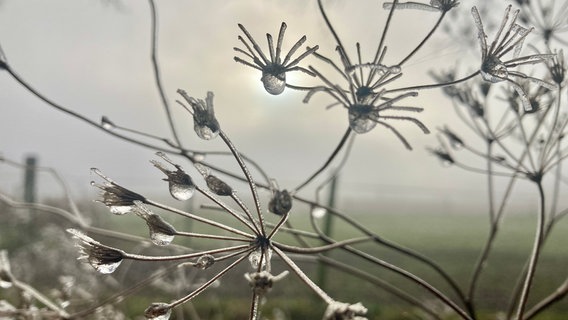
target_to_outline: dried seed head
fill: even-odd
[[[192,109],[191,110],[182,104],[193,116],[194,124],[194,130],[199,137],[206,140],[214,139],[219,134],[220,126],[214,114],[213,99],[214,95],[212,92],[208,92],[205,101],[191,97],[182,89],[178,89],[177,91],[190,105]]]
[[[284,271],[278,275],[274,276],[267,271],[262,271],[260,272],[245,273],[244,276],[248,281],[250,286],[255,293],[260,296],[263,296],[270,292],[275,282],[279,281],[288,275],[289,271]]]
[[[124,251],[108,246],[102,244],[89,237],[83,233],[75,229],[67,229],[67,231],[73,235],[73,238],[77,240],[77,245],[80,249],[81,255],[78,259],[87,261],[99,272],[105,274],[113,273],[121,263],[124,257]]]
[[[90,184],[102,190],[102,200],[96,200],[107,206],[112,213],[119,215],[125,214],[131,211],[134,207],[134,201],[145,202],[146,198],[139,194],[138,194],[118,185],[112,180],[104,175],[96,168],[90,169],[106,181],[103,185],[98,184],[93,181]]]
[[[165,303],[153,303],[145,310],[144,315],[147,319],[158,320],[167,320],[171,317],[172,309],[170,305]]]
[[[272,197],[269,202],[268,206],[268,210],[274,214],[282,216],[286,214],[291,210],[292,206],[292,198],[290,194],[287,190],[274,190]]]
[[[173,171],[166,168],[163,164],[157,161],[151,160],[150,162],[157,168],[169,177],[165,179],[162,179],[169,182],[169,190],[171,195],[174,199],[182,201],[190,199],[194,194],[196,187],[191,178],[180,166],[174,163],[162,152],[155,153],[166,161],[173,165],[177,169]]]
[[[135,208],[134,212],[139,216],[145,220],[149,228],[150,237],[153,243],[157,245],[162,246],[169,245],[173,240],[177,232],[173,226],[158,215],[150,211],[148,207],[139,201],[135,201]]]

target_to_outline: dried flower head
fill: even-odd
[[[565,84],[566,76],[566,67],[564,58],[564,54],[562,49],[555,52],[555,56],[549,61],[547,65],[550,72],[551,78],[557,85],[562,86]]]
[[[147,319],[158,320],[166,320],[170,318],[172,311],[172,309],[170,305],[165,303],[153,303],[145,310],[144,315]]]
[[[173,240],[177,232],[173,226],[158,215],[154,213],[145,205],[139,201],[135,201],[135,207],[134,212],[139,216],[145,220],[148,226],[151,240],[155,244],[161,246],[169,245]]]
[[[334,301],[329,303],[322,320],[367,320],[365,316],[367,312],[367,308],[364,307],[361,303],[351,304]]]
[[[284,271],[278,275],[274,276],[267,271],[262,271],[260,272],[245,273],[244,276],[247,280],[253,291],[258,295],[263,296],[267,294],[272,288],[274,283],[279,281],[288,275],[289,271]]]
[[[292,206],[292,197],[290,193],[286,190],[280,190],[275,180],[270,180],[271,186],[272,196],[268,205],[268,210],[274,214],[282,216],[286,214],[291,210]]]
[[[533,110],[526,93],[521,86],[514,78],[521,79],[526,79],[539,85],[554,90],[554,86],[547,82],[527,75],[521,72],[511,69],[519,66],[544,62],[554,57],[554,54],[537,54],[519,57],[524,40],[533,28],[528,29],[521,26],[516,23],[519,10],[515,10],[511,15],[511,4],[506,9],[504,18],[493,42],[488,47],[487,38],[480,15],[475,5],[471,10],[478,32],[478,37],[480,44],[482,56],[480,70],[483,80],[493,83],[504,81],[512,85],[518,93],[526,112]],[[513,50],[513,59],[504,61],[504,56]]]
[[[191,110],[178,100],[177,102],[185,108],[189,112],[192,114],[194,122],[194,130],[200,138],[207,140],[214,139],[219,134],[220,126],[214,114],[213,99],[214,95],[213,92],[208,92],[205,100],[192,98],[183,90],[178,88],[177,92],[187,101],[191,107]]]
[[[194,265],[196,268],[204,270],[207,269],[212,266],[215,262],[215,257],[209,254],[205,254],[199,257]]]
[[[109,274],[115,271],[121,263],[125,255],[124,251],[108,246],[102,244],[89,237],[80,231],[73,229],[67,229],[68,232],[72,234],[74,239],[78,241],[77,245],[80,249],[82,255],[78,258],[81,260],[85,260],[97,271],[104,274]]]
[[[168,181],[169,185],[169,190],[172,197],[178,200],[182,201],[190,199],[193,195],[195,191],[196,187],[191,178],[181,167],[173,162],[162,152],[157,152],[156,155],[157,155],[172,165],[177,169],[174,171],[168,169],[161,163],[157,161],[153,160],[151,162],[154,166],[167,175],[167,178],[163,179],[164,181]]]
[[[252,45],[252,49],[242,36],[238,36],[238,40],[242,42],[247,50],[245,50],[235,47],[234,50],[245,55],[252,60],[252,63],[235,56],[234,60],[247,66],[260,70],[262,74],[261,80],[266,91],[274,96],[282,93],[286,86],[286,72],[295,71],[301,71],[310,75],[315,76],[310,70],[296,65],[303,59],[317,50],[318,46],[308,49],[296,59],[290,61],[291,57],[306,40],[305,35],[295,43],[282,62],[281,56],[281,50],[285,31],[287,27],[286,23],[282,22],[277,41],[276,49],[274,49],[272,34],[266,33],[269,47],[270,61],[262,51],[257,43],[254,39],[242,24],[237,24]]]
[[[210,174],[210,169],[199,163],[195,163],[194,166],[201,174],[204,178],[208,187],[211,191],[217,195],[222,196],[229,196],[233,194],[233,190],[232,187],[214,175]]]
[[[112,213],[119,215],[125,214],[131,211],[134,207],[134,202],[136,201],[145,202],[145,197],[139,194],[122,187],[114,182],[113,180],[102,174],[100,170],[94,167],[90,170],[105,180],[103,185],[98,184],[93,181],[90,184],[102,190],[102,200],[97,200],[109,208]]]

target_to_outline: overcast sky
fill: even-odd
[[[284,44],[284,53],[303,35],[307,36],[306,46],[320,45],[319,52],[337,61],[333,39],[322,18],[315,1],[299,0],[272,0],[206,1],[171,0],[158,2],[159,28],[159,60],[165,89],[184,143],[194,149],[226,150],[219,141],[204,143],[194,135],[191,117],[173,102],[179,98],[175,91],[181,87],[194,97],[204,98],[208,90],[215,93],[214,104],[221,126],[240,150],[256,161],[285,188],[292,188],[323,164],[347,128],[347,112],[341,108],[324,109],[331,100],[322,95],[307,104],[302,103],[304,93],[287,90],[281,96],[271,96],[262,89],[259,72],[233,61],[233,47],[241,45],[236,37],[241,33],[236,23],[243,23],[265,51],[267,31],[276,38],[282,20],[288,23]],[[150,60],[150,11],[147,1],[125,1],[73,0],[4,0],[0,5],[0,43],[12,68],[45,96],[95,121],[104,115],[117,124],[172,139],[154,81]],[[6,158],[22,161],[27,154],[37,154],[41,165],[56,168],[70,184],[75,197],[83,197],[93,192],[88,182],[94,179],[88,168],[96,167],[124,185],[143,192],[153,192],[159,187],[165,188],[160,174],[148,161],[155,158],[153,151],[121,141],[52,108],[30,94],[5,72],[0,74],[0,153]],[[408,152],[392,133],[381,127],[357,138],[352,155],[342,175],[342,190],[347,196],[358,194],[370,198],[391,195],[407,198],[449,194],[475,202],[483,201],[484,177],[443,166],[425,151],[425,146],[437,146],[435,134],[425,135],[410,122],[393,123],[406,137],[415,150]],[[355,42],[361,42],[365,60],[374,55],[387,13],[376,0],[324,0],[328,13],[350,55],[355,57]],[[405,75],[396,86],[424,84],[433,81],[425,74],[430,68],[451,67],[457,62],[474,67],[478,49],[461,47],[472,39],[449,39],[441,33],[402,69]],[[387,41],[390,50],[385,62],[394,62],[411,49],[436,21],[438,13],[397,11]],[[412,105],[424,107],[425,111],[417,116],[434,132],[447,122],[453,129],[465,131],[455,118],[451,104],[435,90],[409,100]],[[16,195],[21,191],[21,171],[0,164],[1,191]],[[299,85],[314,84],[313,79],[302,73],[288,73],[289,83]],[[473,25],[468,10],[459,21]],[[302,65],[320,63],[311,56]],[[461,6],[470,6],[473,1],[463,0]],[[505,4],[496,11],[502,12]]]

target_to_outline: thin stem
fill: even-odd
[[[54,311],[61,317],[64,319],[68,319],[69,315],[66,311],[61,308],[54,303],[48,298],[31,286],[27,284],[16,279],[12,279],[13,286],[29,294],[43,304],[48,308]]]
[[[523,319],[528,320],[533,318],[548,308],[555,303],[560,301],[567,296],[568,292],[568,278],[551,294],[538,303],[532,308],[528,311]]]
[[[305,274],[286,254],[277,247],[272,245],[271,247],[274,251],[298,276],[301,280],[319,296],[328,304],[334,303],[334,300],[318,286],[308,277]]]
[[[346,131],[339,143],[335,149],[327,160],[322,167],[321,167],[305,181],[295,188],[291,193],[295,194],[296,193],[301,189],[311,182],[314,179],[322,172],[326,169],[339,153],[345,144],[351,134],[352,131],[350,127],[346,130]]]
[[[395,92],[406,91],[413,91],[429,89],[440,88],[457,84],[467,81],[475,77],[480,74],[479,70],[467,76],[460,79],[449,82],[443,83],[424,85],[415,86],[398,88],[384,91],[384,94],[387,94]]]
[[[245,244],[231,247],[227,247],[216,249],[207,250],[188,254],[169,256],[148,256],[123,252],[123,258],[128,259],[140,261],[147,261],[151,262],[160,261],[172,261],[189,259],[202,256],[208,254],[213,254],[229,252],[238,251],[242,249],[246,249],[250,248],[250,244]]]
[[[214,282],[221,277],[230,270],[241,262],[248,257],[248,255],[244,255],[240,257],[228,266],[206,282],[186,296],[173,302],[167,305],[171,308],[173,308],[190,300],[202,292]]]
[[[540,253],[541,253],[541,244],[543,240],[545,213],[545,196],[541,180],[537,180],[536,183],[538,189],[540,202],[536,233],[534,241],[533,248],[529,262],[526,276],[518,305],[516,320],[522,320],[533,280]]]
[[[238,163],[246,178],[252,194],[258,215],[261,232],[263,236],[266,236],[264,225],[264,221],[261,207],[259,198],[255,183],[246,165],[240,155],[240,154],[223,130],[220,130],[219,135],[229,148],[233,154]]]
[[[406,57],[399,62],[398,65],[401,66],[413,56],[414,56],[419,49],[427,42],[437,29],[441,23],[447,12],[448,11],[442,11],[442,13],[434,26],[421,42],[417,45],[413,51],[409,53]],[[393,8],[397,5],[393,3]]]
[[[372,237],[359,237],[361,238],[356,238],[339,241],[337,241],[327,245],[315,247],[308,247],[310,248],[292,246],[272,241],[273,246],[277,247],[287,252],[301,254],[312,254],[324,252],[341,247],[352,244],[361,243],[374,240]]]
[[[207,219],[169,206],[147,199],[146,198],[146,203],[159,208],[190,218],[203,223],[208,224],[233,233],[238,234],[251,239],[256,238],[252,235],[242,231],[212,220]]]

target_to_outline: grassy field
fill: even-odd
[[[484,215],[398,214],[356,214],[357,220],[384,238],[419,252],[435,261],[465,289],[468,285],[472,267],[487,236],[488,222]],[[480,319],[497,319],[496,311],[506,308],[511,291],[529,254],[535,227],[535,216],[518,214],[507,217],[479,285],[477,300],[480,312]],[[349,302],[362,302],[369,310],[369,319],[423,319],[422,315],[415,308],[367,282],[341,272],[329,270],[325,284],[326,291],[337,300]],[[250,293],[242,274],[248,270],[246,265],[224,276],[219,287],[208,290],[180,310],[186,314],[186,319],[193,319],[192,314],[198,313],[201,319],[247,319]],[[262,313],[269,319],[320,319],[326,306],[291,273],[287,281],[279,282],[269,296]],[[529,306],[554,290],[567,277],[568,252],[564,236],[568,233],[568,221],[562,221],[548,240],[537,271],[537,276]],[[149,303],[156,301],[166,301],[185,295],[191,286],[201,281],[202,274],[196,275],[195,270],[189,270],[180,283],[179,277],[169,281],[178,285],[175,291],[151,287],[123,300],[117,305],[133,317],[142,313]],[[330,256],[369,272],[437,308],[441,314],[447,312],[433,296],[402,277],[341,251],[334,251]],[[356,247],[392,264],[402,267],[434,285],[450,297],[455,296],[445,282],[428,267],[394,251],[373,243],[365,243]],[[146,231],[143,221],[134,217],[119,217],[101,213],[102,220],[96,222],[103,226],[108,223],[114,230],[133,231],[145,237]],[[132,283],[143,278],[155,269],[147,264],[121,266],[115,275],[125,283]],[[538,318],[553,320],[568,319],[568,301],[564,300]],[[338,240],[360,235],[336,219],[333,234]],[[22,245],[25,241],[14,239],[18,234],[5,231],[14,230],[7,225],[0,238],[3,247]],[[308,261],[299,263],[312,279],[318,279],[318,263]],[[297,226],[309,226],[307,217],[292,217],[292,222]],[[279,273],[285,267],[276,259],[273,266],[274,273]],[[207,227],[186,224],[186,228],[207,232]],[[185,219],[174,223],[179,230],[184,230]],[[209,217],[223,220],[220,212],[211,212]],[[193,241],[190,246],[199,247],[205,243]],[[116,244],[126,250],[135,249],[124,244]],[[208,272],[213,273],[223,266],[215,266]],[[57,241],[54,241],[53,251],[57,249]],[[448,319],[455,319],[448,311]],[[0,298],[5,294],[0,289]],[[281,240],[291,240],[285,236]],[[105,276],[97,275],[100,280]]]

